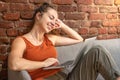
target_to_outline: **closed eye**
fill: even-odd
[[[55,17],[53,15],[48,17],[51,19],[52,21]]]

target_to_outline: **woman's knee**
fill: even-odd
[[[100,54],[104,54],[108,53],[106,48],[100,45],[96,45],[92,47],[88,52],[89,53]]]
[[[104,50],[105,48],[101,45],[96,45],[91,48],[92,49]]]
[[[105,55],[109,55],[110,53],[109,52],[104,46],[100,45],[95,45],[97,46],[93,46],[91,49],[95,54],[102,55],[102,56]]]

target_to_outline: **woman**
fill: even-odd
[[[52,75],[53,75],[59,71],[60,71],[60,69],[48,70],[43,70],[44,67],[53,66],[51,65],[56,65],[60,62],[57,59],[57,53],[54,47],[55,46],[68,45],[78,43],[83,41],[83,38],[76,32],[63,23],[62,21],[58,19],[58,14],[56,10],[50,5],[47,3],[43,3],[36,11],[34,15],[34,24],[32,30],[26,34],[22,36],[17,37],[14,41],[13,40],[11,51],[9,55],[8,64],[9,68],[16,71],[25,70],[27,70],[30,75],[32,79],[33,80],[42,80]],[[76,65],[72,72],[68,75],[67,80],[89,80],[84,78],[79,79],[75,76],[72,74],[76,73],[75,70],[80,68],[81,63],[80,65]],[[60,28],[70,37],[57,36],[57,35],[50,34],[48,33],[55,29],[57,29]],[[93,48],[92,50],[96,55],[96,48]],[[89,56],[91,57],[91,50],[87,56]],[[102,50],[101,48],[97,48],[98,50]],[[84,57],[83,62],[85,62],[86,58],[85,59]],[[97,75],[96,74],[94,78],[96,78]],[[113,64],[111,63],[107,65],[110,66],[108,65]],[[93,71],[96,72],[97,74],[97,71]],[[108,77],[110,77],[109,74]],[[75,79],[72,79],[73,77]],[[92,77],[91,79],[93,80]],[[103,53],[105,53],[104,51]],[[93,54],[92,56],[94,56]],[[72,78],[70,78],[71,76]]]

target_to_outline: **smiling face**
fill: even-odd
[[[51,8],[50,8],[47,10],[48,11],[40,15],[42,16],[39,16],[40,18],[38,21],[40,28],[40,29],[46,33],[50,32],[51,30],[55,29],[55,25],[58,18],[58,14],[57,11]],[[40,13],[39,12],[39,14],[40,14]]]

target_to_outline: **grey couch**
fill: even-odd
[[[106,48],[111,53],[119,68],[120,68],[120,61],[119,63],[120,59],[120,39],[116,39],[102,40],[95,40],[95,36],[94,38],[90,38],[86,40],[84,41],[86,42],[82,42],[77,44],[67,46],[57,47],[56,48],[58,52],[58,58],[61,64],[62,63],[63,63],[69,60],[76,60],[77,56],[78,58],[78,53],[81,53],[79,52],[84,51],[86,54],[87,50],[89,50],[92,46],[99,45],[100,45]],[[20,72],[8,70],[8,80],[31,80],[30,76],[29,75],[26,71],[18,71]],[[66,73],[70,71],[72,69],[70,68],[67,70],[63,70],[62,73]],[[97,80],[104,80],[100,74],[97,78]],[[60,78],[56,79],[54,80],[64,80],[62,79],[58,79]]]

